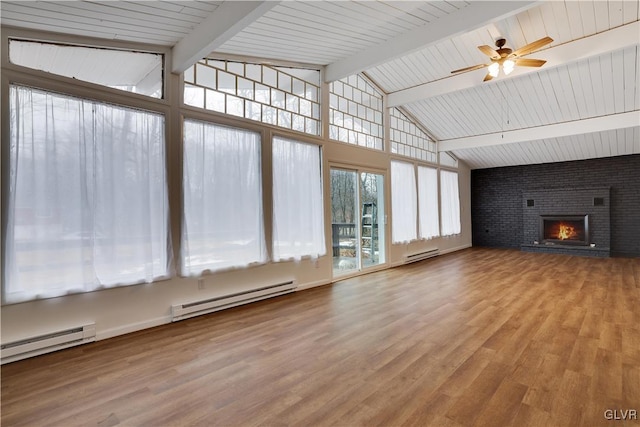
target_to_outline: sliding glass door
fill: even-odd
[[[334,276],[343,275],[359,271],[366,268],[385,263],[386,258],[385,247],[384,182],[384,175],[365,171],[331,168],[331,184],[332,234],[333,268]]]

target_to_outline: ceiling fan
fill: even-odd
[[[452,74],[484,68],[488,66],[488,72],[483,81],[487,81],[498,76],[501,67],[505,75],[511,74],[515,66],[540,67],[547,62],[545,60],[525,58],[520,58],[520,56],[528,54],[545,46],[554,40],[549,37],[545,37],[524,46],[514,51],[508,47],[504,47],[506,43],[506,39],[502,38],[497,39],[495,43],[497,50],[486,45],[478,46],[478,49],[491,59],[491,63],[487,64],[481,64],[452,71]]]

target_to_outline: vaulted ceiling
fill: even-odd
[[[479,1],[219,1],[2,1],[2,25],[119,40],[134,41],[173,47],[172,71],[179,73],[210,52],[325,66],[325,80],[332,81],[362,71],[387,94],[387,106],[398,106],[415,118],[439,143],[440,150],[452,152],[473,169],[602,157],[640,153],[640,0],[552,1]],[[529,56],[548,61],[542,68],[517,67],[513,73],[483,83],[484,69],[452,75],[450,71],[488,61],[476,46],[493,45],[496,38],[507,38],[507,46],[515,49],[548,35],[555,41]]]

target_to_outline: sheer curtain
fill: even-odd
[[[303,256],[317,257],[325,254],[324,226],[321,163],[321,152],[319,146],[274,136],[273,143],[272,170],[273,174],[273,260],[294,259],[299,259]]]
[[[168,229],[168,206],[165,168],[164,117],[158,114],[65,96],[20,86],[10,86],[10,174],[5,259],[4,301],[9,303],[58,296],[74,292],[85,292],[104,287],[153,281],[169,274],[170,248]]]
[[[442,235],[445,236],[459,234],[461,230],[460,213],[460,207],[458,181],[458,173],[442,170],[440,172],[442,227]]]
[[[391,161],[391,191],[392,213],[392,237],[393,243],[402,243],[417,239],[416,225],[417,221],[417,200],[415,170],[413,165],[409,163],[396,161]]]
[[[253,263],[264,263],[267,259],[264,235],[261,164],[261,135],[255,132],[192,120],[184,120],[183,197],[184,202],[182,236],[182,275],[196,275],[203,272],[238,267],[245,267]]]
[[[434,168],[418,166],[418,191],[419,213],[419,228],[420,238],[429,239],[439,236],[439,220],[438,197],[438,189],[437,170]]]

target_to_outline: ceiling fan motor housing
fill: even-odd
[[[500,38],[495,41],[495,45],[499,48],[495,51],[501,56],[499,57],[504,58],[512,53],[513,51],[512,49],[503,47],[506,43],[506,39],[502,38]]]

